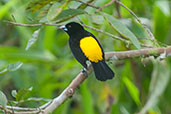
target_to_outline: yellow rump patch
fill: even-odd
[[[102,50],[98,43],[93,37],[89,36],[90,37],[86,37],[80,40],[80,47],[83,52],[88,59],[92,62],[93,62],[97,63],[98,61],[103,59],[102,54]]]

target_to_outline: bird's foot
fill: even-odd
[[[84,76],[88,76],[86,69],[87,68],[84,68],[80,71],[82,72]]]

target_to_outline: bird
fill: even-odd
[[[113,78],[115,74],[107,64],[106,65],[105,59],[104,52],[102,47],[99,42],[93,34],[84,29],[84,27],[80,24],[76,22],[71,22],[65,25],[60,26],[59,29],[61,29],[65,31],[69,36],[69,46],[73,55],[80,64],[84,67],[83,69],[87,69],[87,61],[90,61],[93,67],[96,78],[97,79],[101,81],[105,81],[108,80],[113,79]],[[83,70],[84,73],[85,70]]]

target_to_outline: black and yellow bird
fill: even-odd
[[[99,42],[93,34],[85,30],[80,24],[75,22],[70,22],[72,23],[69,23],[60,27],[60,29],[63,29],[69,36],[69,45],[74,56],[81,65],[85,68],[87,68],[87,66],[86,61],[89,60],[92,64],[95,74],[96,78],[101,81],[106,81],[107,79],[111,79],[114,77],[114,73],[110,68],[105,62],[105,58],[103,50]]]

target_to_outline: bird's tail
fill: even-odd
[[[97,63],[92,62],[93,67],[95,74],[96,78],[101,81],[106,81],[108,79],[112,79],[113,78],[115,74],[114,73],[110,68],[105,62],[106,61],[100,61]]]

